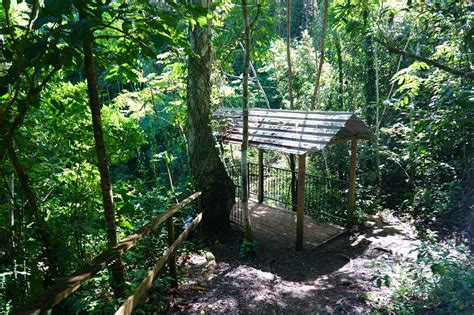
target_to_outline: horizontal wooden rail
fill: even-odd
[[[178,238],[164,253],[162,257],[154,267],[152,270],[150,270],[147,276],[141,283],[137,289],[134,294],[129,297],[116,312],[115,315],[131,314],[133,310],[138,304],[141,299],[152,286],[155,279],[165,266],[168,260],[173,257],[175,252],[177,248],[189,235],[193,230],[201,221],[202,217],[202,213],[200,213],[186,229]]]
[[[105,251],[93,259],[90,264],[77,271],[73,274],[60,280],[54,285],[47,289],[40,295],[32,299],[22,307],[14,311],[13,314],[41,314],[47,311],[62,301],[77,290],[83,283],[90,279],[101,270],[105,268],[109,263],[127,251],[132,247],[146,235],[180,210],[194,201],[201,195],[201,192],[197,192],[179,203],[174,205],[165,213],[161,214],[150,221],[137,231],[124,239],[115,246]]]

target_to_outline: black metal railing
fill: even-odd
[[[230,221],[238,225],[242,225],[243,221],[243,217],[241,209],[242,209],[241,204],[241,182],[240,169],[240,165],[235,164],[227,166],[227,171],[235,186],[235,202],[233,210],[231,212],[230,217]]]
[[[346,224],[346,217],[348,198],[348,181],[307,174],[306,173],[305,186],[305,214],[311,217],[324,222],[330,222],[342,225]],[[263,165],[263,202],[267,204],[288,210],[292,210],[296,205],[296,201],[293,202],[291,191],[291,180],[292,174],[291,170]],[[232,221],[238,224],[242,222],[242,215],[240,209],[240,189],[241,191],[240,165],[232,165],[228,167],[228,172],[233,181],[236,186],[236,206],[231,216]],[[248,175],[249,191],[250,197],[258,199],[259,169],[259,165],[255,163],[248,163]],[[294,177],[297,178],[297,172]]]

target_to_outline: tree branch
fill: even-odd
[[[400,49],[394,45],[387,42],[376,37],[376,41],[386,48],[389,52],[394,53],[418,60],[426,63],[427,64],[452,74],[458,76],[470,79],[474,79],[474,72],[468,72],[452,68],[446,65],[440,63],[436,61],[416,54],[405,50]]]

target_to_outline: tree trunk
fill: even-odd
[[[113,195],[107,155],[101,117],[101,106],[96,74],[96,68],[93,53],[93,35],[87,23],[84,27],[85,32],[83,36],[83,44],[85,72],[87,83],[88,93],[94,133],[95,147],[98,160],[98,166],[100,175],[103,204],[104,209],[105,225],[107,236],[108,246],[112,247],[118,244],[118,239],[115,221],[115,213]],[[116,297],[121,297],[125,295],[124,284],[125,278],[125,274],[121,257],[119,257],[110,267],[113,279],[112,284]],[[81,20],[87,20],[88,16],[85,4],[78,7]]]
[[[374,58],[372,38],[369,34],[365,41],[366,63],[367,78],[366,79],[366,117],[368,125],[372,126],[374,122],[374,112],[373,107],[376,101],[376,85],[375,87],[376,76],[374,62]]]
[[[266,105],[269,110],[271,108],[270,103],[266,94],[266,93],[257,76],[257,72],[255,68],[255,67],[251,61],[249,61],[249,68],[252,73],[253,79],[261,92],[266,104]],[[246,49],[242,43],[240,41],[239,44],[243,51],[246,53]]]
[[[3,138],[7,153],[18,177],[21,188],[27,200],[27,207],[30,213],[33,217],[37,226],[37,229],[39,236],[45,247],[45,255],[48,265],[48,271],[45,277],[45,285],[49,286],[53,284],[53,280],[59,276],[58,259],[55,249],[56,247],[50,234],[43,217],[39,210],[34,191],[29,182],[29,178],[20,161],[17,154],[14,149],[13,142],[9,134],[7,134]]]
[[[242,86],[243,101],[242,102],[243,124],[243,135],[241,147],[241,181],[242,185],[241,189],[242,193],[241,199],[242,205],[242,210],[244,222],[244,237],[246,242],[253,242],[248,204],[248,199],[249,195],[248,188],[248,165],[247,161],[248,151],[248,126],[249,104],[249,92],[248,85],[251,47],[250,38],[250,29],[247,8],[247,4],[246,0],[242,0],[242,11],[244,23],[244,37],[245,49],[244,62]]]
[[[213,233],[224,234],[229,232],[230,226],[230,212],[235,202],[235,187],[231,179],[228,175],[219,157],[210,125],[211,63],[211,53],[210,26],[204,27],[195,26],[190,32],[190,42],[193,52],[189,57],[188,64],[187,93],[187,108],[188,112],[187,123],[187,134],[191,172],[194,183],[195,189],[202,192],[203,218],[202,223],[203,231],[208,234]],[[195,0],[193,4],[205,6],[201,1]]]
[[[292,82],[292,74],[291,53],[290,43],[291,41],[291,0],[287,0],[287,39],[286,43],[287,55],[288,79],[288,89],[290,105],[290,109],[294,109],[293,91]]]
[[[343,75],[343,66],[342,53],[341,46],[339,38],[335,38],[335,44],[338,61],[338,99],[340,106],[340,111],[344,110],[343,97],[344,88]]]
[[[312,97],[311,102],[311,110],[314,110],[316,108],[316,104],[317,96],[320,84],[320,81],[325,54],[325,42],[327,26],[327,19],[329,2],[328,0],[324,0],[324,12],[323,17],[321,38],[320,47],[320,55],[317,73]]]
[[[291,51],[290,43],[291,41],[291,0],[287,0],[287,40],[286,44],[287,52],[288,81],[288,89],[289,93],[290,109],[293,110],[294,108],[294,104],[292,84],[292,74]],[[289,159],[289,164],[291,173],[290,190],[291,197],[292,201],[292,210],[296,212],[296,205],[297,201],[296,200],[297,196],[296,187],[297,183],[296,172],[296,166],[295,159],[294,155],[290,154]]]
[[[380,95],[379,72],[379,62],[378,58],[377,49],[375,45],[373,47],[374,56],[374,60],[375,76],[376,77],[375,84],[376,100],[375,104],[376,108],[375,131],[375,136],[376,136],[375,140],[376,162],[377,186],[377,194],[380,195],[381,185],[382,184],[380,167],[381,163],[380,150],[380,144],[379,140],[380,134],[379,124],[378,123],[380,119]]]

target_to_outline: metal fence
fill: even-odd
[[[346,224],[346,214],[348,199],[348,181],[306,174],[305,185],[305,215],[324,222],[330,222],[342,225]],[[263,165],[264,187],[263,202],[273,206],[288,210],[292,210],[293,204],[291,193],[291,170]],[[240,189],[241,191],[240,165],[232,165],[228,167],[228,172],[233,181],[236,186],[236,205],[234,210],[231,215],[231,220],[237,224],[241,224],[242,220],[242,216],[240,204]],[[248,163],[248,175],[249,191],[250,197],[257,199],[258,193],[258,164],[254,163]],[[297,178],[297,172],[294,177]]]

